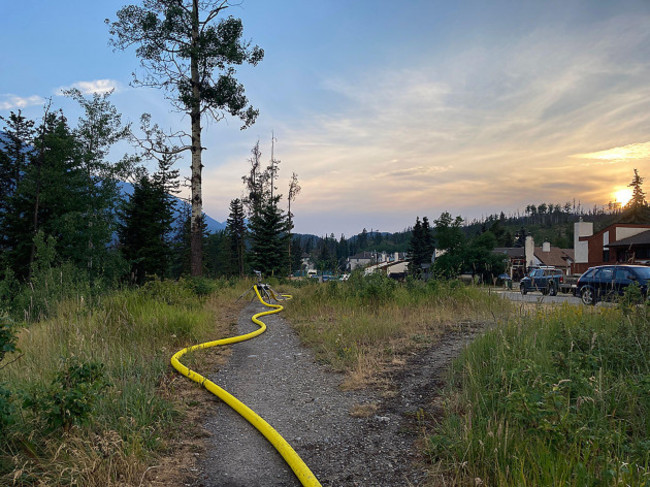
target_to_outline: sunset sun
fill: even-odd
[[[614,192],[615,201],[621,204],[623,208],[629,201],[632,197],[632,189],[630,188],[624,188]]]

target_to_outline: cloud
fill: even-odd
[[[616,147],[600,151],[590,153],[573,155],[574,158],[589,159],[601,160],[605,161],[616,162],[631,160],[650,159],[650,142],[630,144],[624,146]]]
[[[85,81],[78,81],[68,86],[59,88],[57,91],[57,95],[62,95],[65,90],[74,89],[78,89],[83,95],[92,94],[101,94],[113,91],[119,91],[121,87],[120,83],[114,80],[108,79],[99,79],[101,80]]]
[[[42,105],[45,101],[45,99],[37,95],[34,95],[26,97],[21,97],[16,95],[10,94],[2,94],[0,97],[0,110],[7,110],[20,109],[32,106]]]

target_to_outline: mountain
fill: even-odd
[[[190,210],[190,204],[187,202],[177,197],[172,195],[174,202],[174,210],[175,228],[181,225],[185,216],[189,214]],[[222,223],[214,219],[205,213],[204,220],[207,226],[208,233],[215,233],[224,230],[226,227],[225,223]],[[132,196],[135,187],[130,183],[126,182],[119,182],[118,187],[122,196]]]

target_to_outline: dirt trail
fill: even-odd
[[[387,400],[374,391],[341,391],[339,387],[342,377],[315,363],[311,351],[301,346],[294,332],[278,314],[263,318],[268,327],[267,332],[253,340],[235,345],[228,364],[209,378],[233,394],[263,417],[291,444],[324,486],[397,486],[422,485],[426,479],[426,471],[417,461],[417,452],[413,445],[418,438],[415,416],[420,408],[429,409],[440,385],[440,374],[475,332],[469,330],[450,333],[436,346],[411,357],[404,366],[387,374],[396,390]],[[200,477],[193,485],[204,487],[254,487],[301,486],[290,469],[269,443],[251,426],[227,406],[215,399],[215,414],[203,425],[211,434],[206,452],[200,461]],[[252,303],[243,310],[238,322],[238,333],[245,333],[256,328],[249,318],[263,307],[257,303]],[[358,418],[349,415],[354,405],[373,403],[378,405],[377,411],[368,417]]]

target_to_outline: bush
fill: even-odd
[[[10,391],[0,384],[0,438],[6,437],[7,428],[14,422],[14,409],[12,401],[12,397]],[[0,446],[2,442],[0,439]]]
[[[35,390],[25,399],[24,406],[42,414],[50,430],[61,428],[68,432],[72,425],[84,423],[89,417],[94,406],[103,393],[110,385],[106,378],[104,367],[102,363],[91,361],[84,364],[75,358],[68,358],[62,362],[62,368],[44,391]]]
[[[4,358],[5,354],[13,352],[16,350],[16,343],[17,339],[12,325],[8,318],[0,316],[0,363]]]
[[[197,297],[206,297],[217,289],[216,281],[201,277],[192,277],[186,281],[187,288],[191,290]]]

